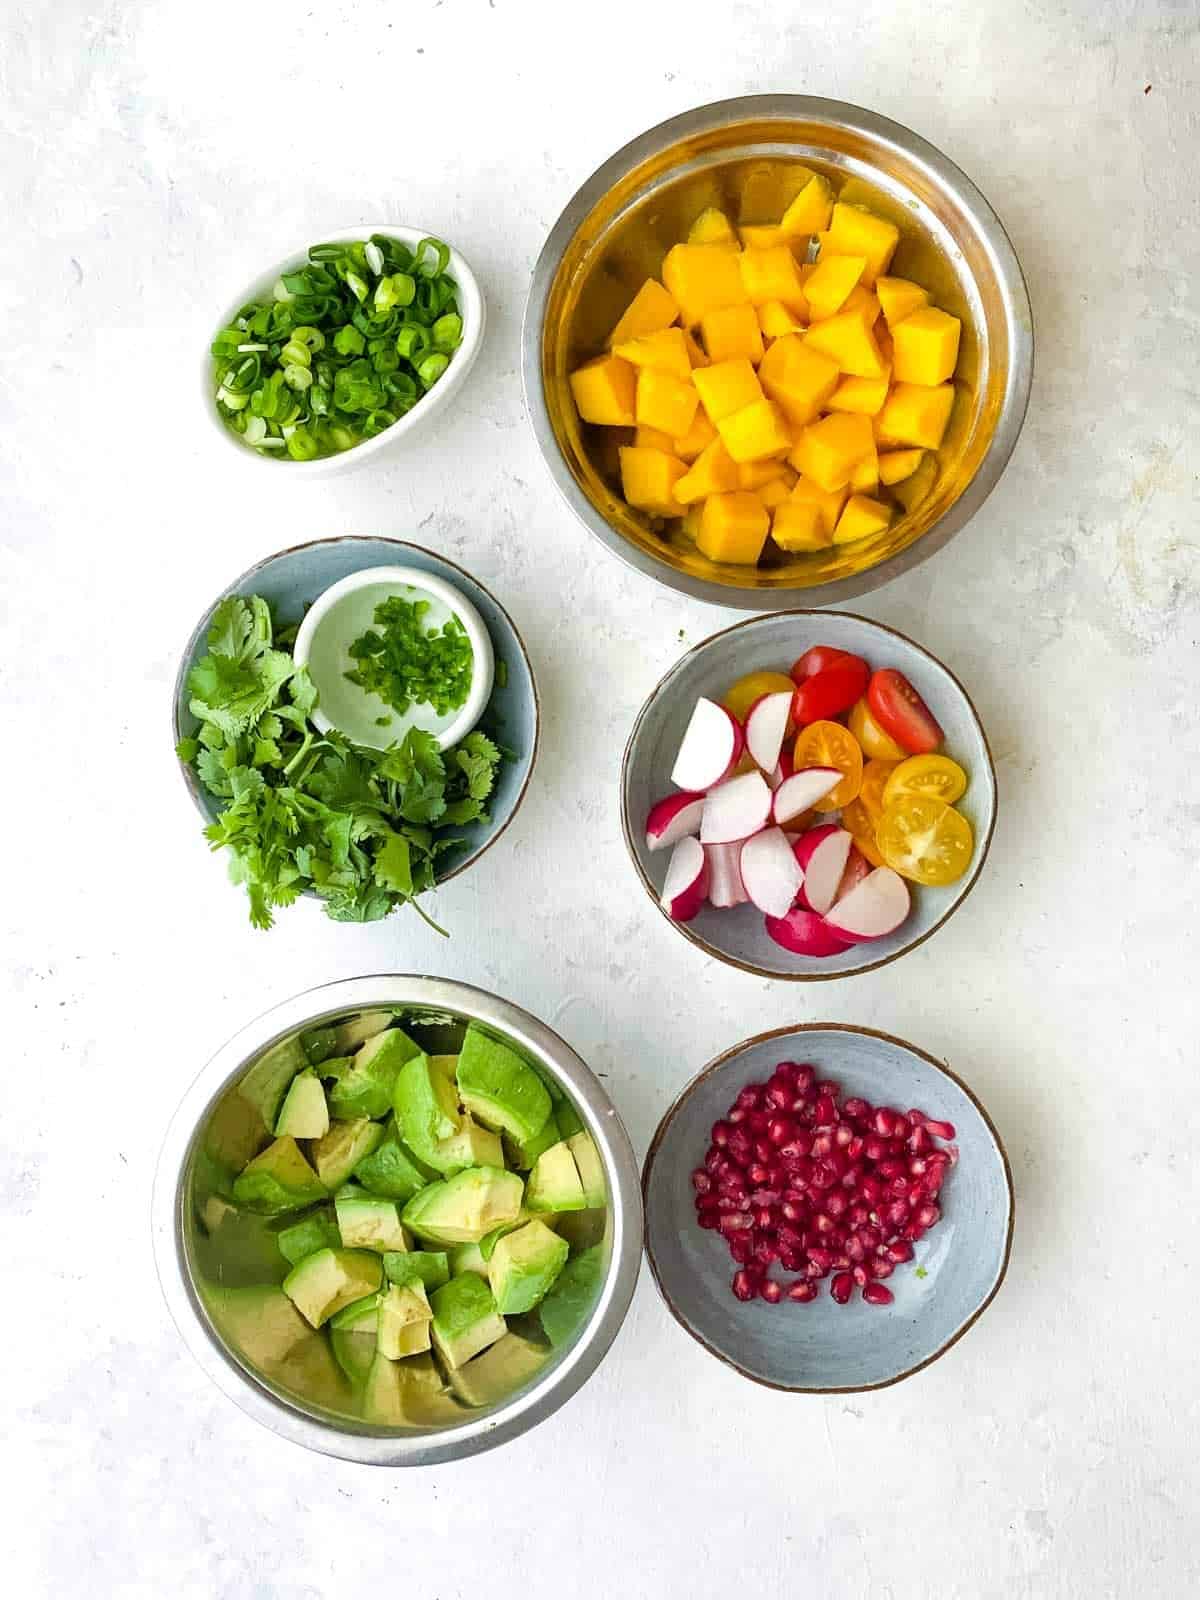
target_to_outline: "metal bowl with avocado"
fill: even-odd
[[[204,1067],[175,1114],[160,1158],[153,1201],[153,1241],[162,1290],[184,1341],[212,1380],[246,1412],[285,1437],[320,1452],[373,1465],[421,1465],[467,1456],[506,1442],[550,1415],[578,1389],[603,1358],[627,1311],[641,1261],[642,1211],[636,1162],[624,1128],[595,1076],[563,1040],[527,1012],[482,990],[431,977],[385,975],[330,984],[285,1002],[244,1028]]]

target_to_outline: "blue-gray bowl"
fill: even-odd
[[[925,1052],[879,1031],[814,1022],[775,1030],[734,1046],[703,1069],[667,1110],[651,1142],[643,1170],[647,1254],[659,1291],[675,1319],[709,1352],[757,1383],[794,1392],[833,1393],[881,1388],[910,1376],[946,1352],[975,1322],[996,1295],[1007,1268],[1013,1231],[1013,1190],[1008,1158],[989,1115],[965,1083]],[[737,1301],[730,1289],[735,1266],[719,1233],[697,1226],[690,1173],[703,1162],[713,1122],[724,1116],[743,1086],[766,1080],[780,1061],[809,1061],[847,1095],[902,1109],[918,1105],[932,1117],[954,1123],[959,1157],[939,1196],[943,1219],[915,1246],[915,1260],[898,1266],[886,1283],[895,1300],[884,1308],[865,1304],[857,1293],[846,1307],[833,1303],[824,1280],[818,1300],[807,1304]]]
[[[533,672],[521,637],[505,609],[481,583],[453,562],[423,547],[388,537],[346,535],[295,546],[263,560],[241,575],[206,608],[184,651],[174,687],[174,740],[194,734],[197,722],[188,709],[187,676],[192,666],[205,652],[208,627],[217,603],[231,595],[258,595],[267,601],[278,621],[298,623],[309,605],[333,584],[352,573],[380,565],[408,565],[436,575],[460,589],[475,606],[489,630],[497,662],[504,662],[506,681],[495,683],[485,716],[497,725],[505,744],[517,757],[500,765],[496,788],[489,802],[490,824],[475,823],[457,830],[467,847],[453,856],[438,881],[443,884],[469,868],[504,832],[524,798],[537,754],[540,724],[539,700]],[[192,798],[206,823],[214,819],[221,807],[200,784],[192,768],[179,764]]]

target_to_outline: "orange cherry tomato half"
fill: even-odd
[[[843,774],[842,779],[826,797],[817,803],[815,810],[829,812],[845,806],[857,797],[861,785],[863,769],[862,753],[857,741],[842,724],[821,719],[806,726],[797,737],[793,750],[794,770],[815,766],[835,768]]]
[[[881,728],[909,754],[924,754],[936,750],[943,740],[943,731],[922,698],[904,675],[893,669],[882,669],[872,675],[867,690],[868,707]]]
[[[856,799],[844,807],[842,813],[842,825],[851,835],[857,848],[873,867],[879,867],[885,864],[876,842],[875,824],[861,800]]]
[[[865,698],[859,700],[850,711],[848,725],[868,758],[896,762],[903,760],[907,753],[896,741],[886,734],[872,715]]]
[[[872,759],[865,764],[858,801],[865,809],[873,824],[877,822],[885,809],[884,792],[891,775],[902,763]]]
[[[888,866],[904,877],[926,886],[945,886],[958,880],[968,870],[974,851],[973,832],[967,818],[938,799],[909,795],[888,806],[876,827],[876,838],[879,850]]]

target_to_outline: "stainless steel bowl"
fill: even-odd
[[[152,1230],[157,1269],[170,1312],[187,1347],[216,1385],[248,1414],[282,1436],[324,1454],[373,1465],[426,1465],[476,1454],[512,1439],[552,1414],[579,1389],[603,1359],[627,1312],[640,1267],[643,1219],[638,1168],[629,1139],[611,1102],[586,1064],[557,1034],[519,1007],[474,987],[442,979],[408,975],[381,975],[338,982],[309,991],[279,1005],[242,1029],[212,1058],[187,1091],[171,1123],[160,1158],[153,1195]],[[197,1221],[189,1197],[205,1130],[231,1090],[266,1051],[303,1031],[358,1012],[383,1007],[411,1008],[458,1021],[478,1021],[509,1040],[569,1096],[601,1154],[609,1196],[603,1241],[608,1260],[602,1290],[575,1341],[549,1360],[529,1385],[496,1405],[426,1429],[399,1430],[374,1427],[304,1401],[257,1370],[222,1336],[205,1306],[196,1281]]]
[[[1013,247],[989,204],[960,169],[915,133],[872,112],[845,103],[809,96],[763,95],[716,102],[669,120],[624,146],[585,182],[554,224],[535,268],[523,329],[523,372],[527,406],[542,453],[568,505],[592,533],[629,565],[681,592],[721,605],[755,609],[837,604],[870,591],[936,553],[974,515],[997,482],[1014,448],[1025,415],[1032,376],[1033,328],[1028,292]],[[753,568],[711,563],[678,533],[667,533],[623,504],[603,430],[581,428],[570,397],[568,373],[597,349],[644,278],[659,273],[663,256],[705,206],[731,204],[753,174],[759,195],[776,187],[786,204],[788,172],[802,166],[825,173],[846,198],[868,204],[897,223],[902,235],[893,270],[930,286],[938,303],[963,318],[963,340],[956,380],[959,396],[939,458],[939,473],[923,500],[876,538]]]

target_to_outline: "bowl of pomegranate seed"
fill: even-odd
[[[823,1393],[876,1389],[907,1378],[943,1354],[972,1326],[996,1295],[1007,1269],[1013,1229],[1013,1189],[1008,1159],[991,1118],[966,1083],[924,1051],[880,1031],[814,1022],[775,1030],[738,1044],[703,1068],[666,1111],[643,1165],[647,1254],[658,1289],[675,1319],[708,1351],[757,1383],[794,1392]]]

